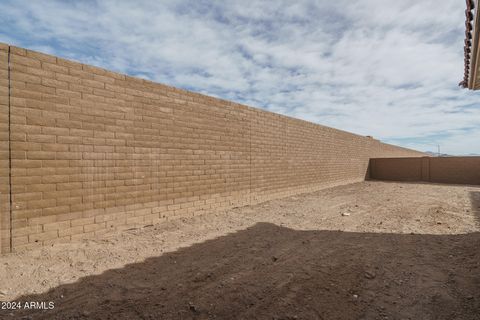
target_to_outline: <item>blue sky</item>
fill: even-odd
[[[371,135],[383,141],[425,151],[435,151],[439,143],[442,152],[459,155],[475,153],[480,154],[480,92],[470,92],[456,86],[463,76],[464,3],[457,0],[407,0],[386,2],[382,0],[290,1],[138,1],[61,1],[1,0],[0,5],[0,41],[48,53],[140,77],[242,103],[363,135]]]

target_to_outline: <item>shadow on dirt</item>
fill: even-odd
[[[47,311],[31,310],[18,311],[10,315],[4,310],[0,310],[0,318],[11,319],[133,319],[387,319],[478,319],[480,311],[480,233],[460,235],[425,235],[362,233],[327,231],[299,231],[265,223],[258,223],[250,228],[130,265],[83,278],[76,283],[59,286],[43,294],[20,297],[17,301],[55,301],[55,309]]]

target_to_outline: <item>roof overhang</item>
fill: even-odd
[[[476,90],[480,89],[480,48],[479,43],[480,39],[480,17],[478,5],[478,0],[466,0],[466,11],[465,9],[466,20],[465,25],[466,29],[465,33],[464,60],[464,80],[458,85],[471,90]]]

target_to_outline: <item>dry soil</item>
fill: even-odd
[[[0,310],[0,319],[302,319],[480,319],[480,187],[376,182],[363,182],[217,213],[172,221],[76,243],[55,245],[27,252],[10,254],[0,258],[0,300],[18,302],[24,307],[26,302],[54,302],[54,310]]]

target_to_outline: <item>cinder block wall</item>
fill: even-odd
[[[442,183],[465,184],[480,185],[480,157],[475,157],[451,157],[429,158],[429,181],[434,182]]]
[[[385,144],[373,139],[194,93],[20,48],[2,45],[0,58],[1,82],[1,176],[2,199],[12,193],[12,208],[2,201],[2,247],[4,252],[94,236],[111,230],[146,225],[160,220],[255,203],[288,195],[364,180],[370,157],[385,157],[422,156],[419,152]],[[6,69],[8,56],[10,60],[10,78]],[[12,236],[10,247],[9,224]],[[8,82],[12,92],[8,96]],[[10,110],[10,123],[6,115]],[[11,158],[11,171],[7,169]],[[6,179],[11,173],[11,183]]]
[[[0,253],[10,251],[10,202],[9,163],[9,91],[8,58],[8,46],[0,43]]]
[[[419,181],[452,184],[463,184],[480,185],[480,157],[471,156],[469,157],[439,157],[405,158],[392,158],[370,159],[370,178],[378,180],[405,181]]]

